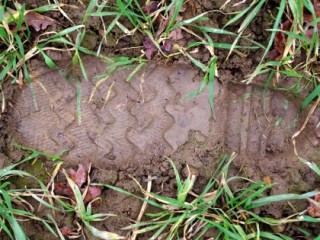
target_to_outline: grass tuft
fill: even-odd
[[[263,182],[257,182],[241,177],[234,176],[228,178],[228,172],[230,165],[236,156],[234,153],[229,159],[225,156],[218,165],[214,173],[200,194],[195,194],[192,190],[197,177],[189,173],[185,180],[182,179],[174,163],[170,160],[175,175],[177,187],[176,198],[161,195],[144,190],[137,180],[134,179],[139,186],[145,198],[136,196],[122,189],[108,185],[105,186],[111,189],[140,199],[146,203],[158,209],[157,213],[146,213],[146,220],[138,222],[127,227],[123,230],[132,230],[132,235],[137,236],[151,232],[150,239],[201,239],[209,233],[217,239],[292,239],[282,234],[272,233],[264,230],[266,226],[275,226],[293,222],[308,221],[318,221],[314,218],[311,218],[303,213],[296,214],[284,219],[276,219],[265,216],[260,216],[254,213],[254,209],[277,202],[284,201],[307,199],[319,193],[315,191],[301,195],[293,194],[287,194],[265,197],[265,191],[269,189],[272,185],[267,185]],[[237,182],[242,181],[246,183],[247,187],[242,189],[232,190],[231,186],[233,182]]]

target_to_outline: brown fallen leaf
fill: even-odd
[[[87,167],[83,164],[80,163],[78,166],[78,168],[76,172],[73,168],[69,169],[69,175],[72,180],[76,183],[79,188],[81,188],[87,180],[88,171]]]
[[[84,199],[84,203],[87,204],[93,200],[94,199],[100,196],[102,192],[102,191],[101,187],[95,186],[90,186],[89,185],[88,190]],[[93,205],[95,206],[100,203],[98,202],[100,201],[95,201]]]
[[[91,168],[91,164],[81,164],[81,162],[78,166],[77,170],[70,168],[68,172],[69,172],[69,176],[76,184],[79,188],[82,194],[86,191],[86,193],[83,200],[85,205],[86,205],[94,199],[100,196],[102,192],[102,188],[97,186],[91,186],[86,184],[87,182],[87,177]],[[55,194],[67,197],[75,201],[75,197],[72,189],[70,185],[65,183],[55,183],[54,188],[54,190]],[[95,201],[93,205],[95,206],[99,204],[99,201]],[[88,187],[87,192],[86,190]]]
[[[158,49],[157,48],[149,37],[145,37],[143,41],[143,43],[145,50],[146,58],[147,56],[148,60],[152,60],[151,59],[154,53],[158,51]]]
[[[274,43],[274,50],[272,50],[269,54],[269,58],[274,59],[278,58],[279,56],[283,54],[284,51],[286,46],[286,42],[288,38],[288,36],[283,32],[277,32],[275,36]],[[303,16],[304,24],[308,29],[305,30],[305,34],[308,39],[312,39],[314,32],[313,25],[310,24],[314,21],[314,20],[313,16],[305,9],[304,10],[304,14]],[[320,18],[320,0],[313,0],[313,2],[315,13],[316,18]],[[292,24],[292,20],[288,19],[281,26],[281,30],[284,31],[290,31]],[[320,31],[320,23],[318,23],[317,26],[318,31]]]
[[[269,54],[269,58],[274,59],[275,59],[279,56],[282,55],[285,49],[286,43],[288,36],[283,32],[277,32],[275,36],[274,43],[274,50],[272,50]],[[292,23],[292,21],[290,20],[286,20],[281,26],[281,30],[285,31],[289,31],[291,27]]]
[[[72,234],[75,230],[75,229],[68,226],[64,226],[60,228],[60,230],[62,234],[62,235],[67,236]]]
[[[165,52],[170,52],[172,48],[172,42],[170,40],[166,40],[161,47],[161,50]]]
[[[50,26],[54,24],[55,20],[46,16],[40,14],[36,12],[35,12],[30,11],[25,14],[25,18],[27,25],[33,27],[37,32],[41,30],[45,30],[48,26]]]
[[[146,5],[143,7],[142,8],[143,12],[147,14],[150,14],[156,11],[156,9],[157,11],[160,5],[160,2],[158,1],[152,1],[150,4]]]
[[[55,195],[56,194],[64,196],[74,199],[74,195],[72,190],[70,186],[66,184],[62,183],[55,183],[54,188]]]
[[[317,203],[311,202],[310,203],[310,204],[308,208],[307,209],[308,213],[311,217],[320,218],[320,194],[317,194],[315,197],[314,201]]]
[[[180,40],[184,38],[181,28],[175,29],[169,33],[165,40],[160,36],[165,32],[171,18],[173,17],[175,10],[173,7],[165,18],[160,12],[157,16],[155,23],[155,29],[157,29],[153,37],[156,42],[157,40],[162,52],[170,53],[173,47],[173,43]],[[144,38],[143,43],[145,54],[148,60],[151,60],[152,56],[159,50],[149,36]],[[150,14],[158,10],[161,5],[158,1],[154,1],[149,4],[143,7],[143,11],[148,14]],[[182,16],[177,16],[174,22],[178,22],[182,21]]]

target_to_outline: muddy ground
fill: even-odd
[[[52,154],[68,149],[64,155],[65,167],[76,166],[83,161],[91,161],[93,165],[92,181],[112,184],[140,195],[139,189],[130,176],[137,178],[145,185],[145,179],[149,176],[154,177],[153,192],[162,191],[164,195],[174,196],[176,190],[174,174],[167,162],[164,161],[166,156],[172,158],[181,172],[188,163],[197,177],[195,192],[199,192],[211,175],[223,154],[235,151],[238,155],[232,165],[230,175],[242,176],[258,181],[269,176],[274,184],[269,194],[292,193],[302,193],[318,188],[320,179],[311,170],[299,162],[293,151],[291,137],[302,125],[306,114],[300,112],[301,98],[276,90],[264,90],[265,75],[254,80],[255,84],[246,86],[241,83],[247,74],[253,71],[259,60],[260,51],[248,52],[246,59],[236,54],[232,55],[228,61],[223,61],[228,52],[217,49],[216,53],[219,58],[219,76],[215,84],[215,104],[214,115],[211,111],[206,90],[196,97],[182,100],[185,94],[197,89],[202,76],[199,70],[180,57],[166,62],[156,57],[129,82],[124,81],[131,71],[119,71],[96,87],[99,80],[98,75],[105,73],[107,63],[94,57],[84,57],[84,62],[88,75],[88,81],[73,82],[64,78],[61,72],[50,70],[45,66],[41,57],[33,59],[29,66],[40,111],[35,111],[31,92],[27,87],[19,88],[12,86],[7,93],[8,110],[2,117],[1,128],[2,139],[1,144],[1,160],[14,161],[21,159],[23,153],[12,146],[14,142]],[[102,201],[96,212],[114,212],[117,216],[96,225],[100,228],[126,235],[121,229],[138,216],[142,202],[113,191],[103,191]],[[306,130],[299,136],[297,146],[301,155],[319,164],[318,132],[314,130],[319,120],[320,109],[315,112]],[[253,23],[249,31],[256,41],[267,42],[266,28],[271,28],[270,15],[275,3],[269,2],[260,16]],[[134,52],[124,53],[120,48],[142,44],[143,37],[122,39],[117,45],[103,46],[103,52],[111,56],[118,56],[122,54],[135,54]],[[224,1],[189,1],[187,14],[191,16],[200,11],[218,10]],[[294,211],[286,204],[277,204],[261,209],[260,213],[278,218],[290,215]],[[94,49],[98,48],[100,23],[97,19],[90,19],[90,34],[86,41],[87,47]],[[68,70],[68,54],[47,52],[63,69]],[[209,22],[212,26],[221,27],[226,21],[228,16],[212,11]],[[80,126],[76,110],[76,84],[81,84],[81,122]],[[28,229],[31,239],[41,239],[36,232],[41,228],[37,225],[29,225]],[[293,204],[297,211],[303,211],[308,203],[301,201]],[[82,19],[82,15],[70,10],[68,14],[76,22]],[[64,24],[69,24],[57,12],[52,17]],[[295,225],[285,228],[286,233],[295,236]],[[198,56],[205,60],[209,55],[202,48]],[[316,235],[320,231],[309,225],[309,229]],[[283,79],[283,84],[290,84],[295,79]],[[227,36],[218,41],[233,42]],[[35,7],[36,3],[26,1],[29,7]],[[234,189],[242,187],[241,182],[234,185]],[[227,5],[226,12],[236,10]],[[118,37],[117,32],[112,32],[115,41]],[[49,167],[49,163],[38,168],[45,169]],[[213,39],[219,39],[213,35]]]

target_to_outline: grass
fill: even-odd
[[[30,10],[26,10],[24,5],[20,5],[16,2],[14,2],[14,9],[7,7],[7,0],[0,10],[0,35],[1,43],[0,47],[5,50],[1,53],[0,64],[2,67],[0,73],[0,81],[2,84],[9,79],[13,83],[21,84],[25,81],[33,94],[34,104],[36,111],[38,108],[38,104],[35,95],[33,91],[32,82],[27,65],[27,62],[32,58],[39,54],[41,54],[49,68],[55,68],[56,66],[54,62],[49,58],[45,52],[48,49],[56,49],[51,47],[47,47],[47,45],[57,43],[63,43],[65,47],[71,46],[70,48],[75,46],[68,38],[68,34],[69,34],[84,26],[78,26],[65,29],[59,33],[53,32],[46,34],[40,35],[34,42],[30,42],[31,33],[28,24],[25,24],[25,15],[31,12]],[[32,12],[44,12],[51,11],[58,8],[61,4],[56,4],[52,5],[46,5],[32,10]]]
[[[240,176],[229,176],[229,168],[237,156],[233,153],[230,157],[224,156],[216,167],[210,179],[199,194],[194,193],[193,188],[198,178],[189,171],[188,177],[182,178],[172,160],[168,159],[174,172],[177,192],[174,196],[167,196],[152,192],[152,179],[148,183],[146,191],[135,178],[134,180],[141,190],[143,197],[138,196],[117,187],[109,185],[91,183],[89,170],[86,177],[89,186],[102,186],[139,199],[144,202],[138,220],[133,224],[121,230],[132,230],[131,240],[146,234],[151,234],[149,239],[201,239],[205,236],[213,236],[217,239],[293,239],[283,233],[272,233],[267,226],[280,226],[292,223],[306,222],[313,223],[319,223],[319,219],[306,215],[306,211],[297,212],[293,209],[293,214],[285,218],[277,219],[268,216],[258,215],[255,209],[281,202],[286,202],[296,200],[308,200],[313,203],[312,197],[320,193],[316,191],[309,192],[302,194],[287,194],[267,196],[266,191],[272,187],[271,183],[263,182],[256,182]],[[10,165],[0,170],[0,207],[1,229],[12,239],[28,239],[23,227],[18,223],[22,219],[27,219],[39,221],[45,226],[48,231],[58,238],[65,239],[61,226],[55,220],[53,216],[57,214],[74,214],[74,220],[80,228],[69,236],[78,237],[82,235],[85,227],[92,235],[100,239],[126,239],[121,236],[111,232],[97,229],[91,223],[103,221],[107,218],[116,216],[109,213],[95,213],[92,206],[101,198],[94,198],[88,204],[84,201],[86,190],[81,189],[63,168],[62,172],[73,192],[74,198],[59,196],[48,190],[55,185],[55,179],[61,169],[63,163],[59,155],[50,155],[28,148],[17,146],[31,153],[28,157],[16,164]],[[22,170],[15,169],[22,164],[29,164],[33,161],[38,161],[42,158],[55,162],[55,167],[51,175],[51,179],[46,186],[34,176]],[[39,188],[30,188],[18,189],[10,187],[10,179],[16,176],[34,179]],[[33,198],[41,206],[53,210],[53,215],[48,214],[45,219],[34,214],[28,198]],[[320,176],[320,169],[314,164],[309,164],[312,169]],[[242,182],[242,188],[234,189],[232,184]],[[148,205],[158,210],[145,213]],[[310,234],[301,228],[301,234]]]
[[[210,236],[216,239],[293,239],[285,235],[273,233],[267,230],[266,226],[277,226],[294,222],[319,222],[319,220],[305,215],[305,212],[292,214],[293,215],[283,219],[276,219],[266,216],[260,216],[255,213],[255,209],[282,201],[299,200],[310,198],[318,193],[316,191],[303,194],[304,195],[292,194],[287,194],[271,196],[265,196],[265,192],[272,187],[263,182],[257,182],[238,176],[229,177],[228,172],[230,165],[236,156],[232,154],[229,159],[225,155],[215,170],[212,176],[200,194],[195,194],[192,190],[197,177],[190,173],[186,179],[182,180],[174,163],[169,159],[174,171],[176,180],[177,190],[175,197],[168,197],[144,190],[137,180],[135,180],[139,186],[145,198],[134,195],[128,192],[113,186],[106,186],[109,188],[140,199],[149,205],[158,209],[157,213],[145,213],[145,220],[136,223],[123,229],[132,231],[132,235],[137,236],[151,232],[149,239],[203,239],[204,236]],[[234,190],[230,187],[233,182],[239,182],[243,182],[245,187],[241,189]]]
[[[72,212],[76,213],[77,218],[81,220],[85,228],[86,227],[92,234],[92,235],[100,239],[125,239],[117,234],[111,232],[100,230],[91,225],[92,222],[100,222],[111,216],[115,216],[113,214],[105,213],[100,213],[94,214],[92,208],[92,204],[99,199],[95,199],[86,206],[84,202],[83,196],[79,188],[75,182],[71,179],[65,171],[63,171],[68,183],[73,191],[75,198],[75,206],[69,205],[65,202],[62,204],[67,212]]]
[[[149,5],[141,6],[137,0],[116,0],[114,4],[103,1],[92,0],[88,5],[80,24],[76,25],[63,10],[64,4],[57,3],[26,10],[24,5],[13,2],[14,9],[8,7],[7,0],[0,10],[0,37],[2,41],[1,48],[6,49],[0,59],[0,63],[3,67],[0,72],[0,81],[3,82],[7,79],[20,84],[25,80],[33,93],[32,82],[27,65],[29,60],[40,53],[49,68],[57,68],[55,62],[45,53],[48,50],[73,52],[71,71],[64,76],[75,83],[77,95],[77,111],[78,123],[81,124],[81,91],[80,76],[76,70],[80,69],[82,77],[86,80],[87,76],[81,53],[99,56],[108,61],[109,65],[105,75],[101,76],[102,81],[100,83],[115,71],[132,67],[132,73],[127,77],[128,82],[147,63],[148,48],[143,49],[140,55],[132,56],[109,57],[100,53],[104,43],[108,43],[108,36],[114,31],[119,29],[122,34],[121,39],[140,33],[146,39],[150,40],[151,55],[158,54],[167,60],[180,56],[186,58],[191,63],[202,71],[203,77],[199,88],[183,97],[185,98],[194,97],[203,91],[207,86],[209,93],[209,103],[214,115],[214,82],[218,74],[219,58],[216,54],[216,49],[225,49],[229,51],[228,57],[236,51],[240,54],[244,50],[264,50],[257,68],[246,77],[246,83],[251,83],[258,75],[268,73],[273,80],[272,86],[298,95],[306,90],[311,85],[314,90],[305,99],[301,107],[303,109],[307,106],[319,95],[317,67],[318,46],[319,46],[317,20],[318,13],[315,9],[311,0],[303,0],[295,1],[281,0],[275,13],[274,21],[266,47],[244,34],[267,4],[266,0],[254,1],[232,16],[222,29],[213,27],[206,24],[209,12],[204,12],[185,20],[181,16],[185,2],[181,0],[174,0],[168,4],[163,1],[159,1],[156,7],[153,2],[147,1]],[[58,32],[51,32],[40,34],[36,39],[31,41],[32,32],[25,22],[26,13],[33,12],[45,13],[51,11],[60,11],[73,25]],[[82,47],[90,18],[95,18],[102,23],[101,40],[95,52]],[[287,37],[279,60],[265,60],[272,49],[279,33]],[[289,87],[278,87],[277,80],[280,76],[298,79]],[[212,35],[225,35],[234,39],[232,44],[212,41]],[[192,55],[201,49],[206,49],[210,56],[206,63]],[[171,39],[175,37],[179,38],[179,34],[193,39],[185,45],[181,45]],[[291,22],[290,28],[281,30],[280,26],[288,18]],[[294,59],[301,54],[306,54],[305,60],[297,64]],[[235,25],[240,25],[236,33],[226,29]],[[249,43],[244,46],[238,45],[239,40],[245,40]],[[304,9],[308,10],[310,20],[306,23],[306,16]],[[33,92],[35,109],[38,105],[35,94]],[[57,43],[62,44],[61,48],[54,47]],[[109,24],[104,23],[107,17]]]
[[[93,208],[94,203],[100,199],[96,197],[88,203],[84,203],[84,196],[75,182],[70,178],[68,173],[63,169],[62,171],[66,178],[68,183],[71,188],[74,195],[74,199],[71,199],[54,194],[53,191],[56,177],[60,171],[63,162],[59,155],[51,155],[32,149],[17,145],[17,147],[31,154],[17,164],[12,164],[0,170],[0,233],[3,232],[11,239],[29,239],[20,221],[38,221],[43,224],[47,231],[53,235],[56,239],[65,239],[65,237],[78,238],[84,235],[84,227],[94,236],[100,239],[125,239],[114,233],[97,229],[91,223],[102,221],[109,217],[115,215],[106,213],[94,213]],[[34,161],[40,161],[44,159],[55,162],[55,165],[49,183],[46,185],[35,176],[23,170],[17,170],[18,166],[25,164],[33,164]],[[77,231],[66,235],[62,231],[61,223],[56,223],[55,216],[58,214],[67,215],[74,214],[73,221],[78,222]],[[25,178],[31,178],[39,188],[31,188],[27,185],[22,189],[18,189],[11,184],[12,179],[17,182],[21,181]],[[37,208],[34,203],[31,203],[31,197],[39,205],[37,210],[45,208],[52,210],[52,214],[47,214],[45,218],[37,216],[35,213]],[[90,182],[90,177],[88,171],[87,181]]]
[[[85,54],[97,56],[107,61],[106,73],[101,75],[92,93],[116,71],[130,68],[133,72],[125,79],[129,82],[152,57],[168,61],[178,58],[184,58],[201,71],[203,77],[198,89],[182,97],[187,98],[196,96],[207,88],[209,92],[209,103],[214,117],[214,84],[218,75],[220,60],[216,49],[228,50],[228,57],[235,53],[242,55],[242,51],[258,50],[262,52],[260,61],[253,72],[244,79],[247,84],[253,83],[257,75],[268,74],[269,86],[304,97],[300,110],[306,109],[313,103],[309,116],[319,103],[320,91],[317,60],[319,52],[318,13],[311,0],[281,0],[271,15],[273,19],[270,35],[264,44],[258,43],[245,34],[270,1],[257,0],[245,5],[242,10],[233,14],[223,28],[211,27],[208,21],[210,12],[204,12],[189,18],[183,18],[184,0],[161,1],[151,12],[144,9],[137,0],[115,0],[115,2],[91,0],[88,5],[81,21],[75,24],[63,10],[66,5],[59,3],[47,5],[34,9],[26,9],[26,5],[20,5],[15,1],[5,1],[0,8],[0,57],[0,78],[1,90],[6,86],[6,82],[22,85],[26,83],[33,94],[34,107],[38,110],[38,104],[28,67],[29,61],[40,54],[49,68],[58,70],[58,65],[47,55],[47,50],[70,52],[72,57],[70,72],[60,72],[76,85],[77,100],[76,107],[78,121],[81,125],[81,106],[82,98],[81,79],[87,80],[86,68],[82,58]],[[144,221],[139,221],[125,229],[132,229],[134,236],[152,232],[151,240],[161,237],[168,239],[177,239],[182,238],[201,239],[206,233],[213,231],[219,239],[292,239],[286,235],[269,232],[266,227],[293,222],[318,222],[318,220],[299,213],[284,219],[273,219],[269,217],[256,215],[254,209],[276,202],[311,198],[317,192],[312,192],[301,195],[289,194],[266,197],[265,193],[271,186],[240,177],[228,177],[228,169],[235,156],[224,158],[208,183],[199,195],[192,192],[196,177],[191,175],[182,180],[174,164],[170,161],[175,172],[177,192],[175,197],[162,196],[143,189],[137,181],[145,197],[137,197],[148,204],[158,208],[158,213],[148,213]],[[102,221],[111,214],[94,214],[91,205],[86,206],[79,188],[65,171],[65,176],[75,196],[75,204],[73,205],[61,198],[50,195],[41,181],[24,171],[15,169],[18,163],[0,170],[1,209],[0,216],[3,220],[0,224],[3,231],[13,239],[27,239],[26,235],[16,216],[38,220],[43,223],[49,231],[63,239],[62,233],[51,215],[47,220],[37,217],[30,211],[16,209],[16,203],[25,204],[24,196],[31,196],[41,204],[58,211],[75,213],[77,220],[95,236],[104,239],[121,239],[121,236],[94,228],[91,222]],[[113,31],[120,31],[123,35],[115,41],[139,34],[149,40],[148,46],[134,46],[141,51],[136,55],[112,57],[103,55],[103,49]],[[72,25],[57,31],[44,31],[36,35],[26,22],[26,14],[32,12],[43,14],[58,10]],[[94,52],[82,46],[92,18],[102,22],[101,40]],[[39,184],[40,189],[9,189],[9,178],[16,175],[32,178]],[[278,58],[269,60],[268,54],[274,47],[280,33],[285,39],[283,49]],[[59,157],[47,155],[27,148],[32,154],[21,163],[27,162],[41,156],[58,161]],[[234,192],[230,186],[235,181],[244,181],[248,187]],[[296,78],[291,86],[284,88],[278,83],[279,78]],[[299,156],[295,148],[298,158],[320,175],[318,166]],[[212,35],[231,37],[232,42],[214,41]],[[204,61],[194,55],[205,50],[209,55],[209,59]],[[172,39],[179,36],[188,37],[187,43],[183,45]],[[289,18],[290,26],[287,30],[280,27]],[[107,187],[129,195],[133,194],[112,186]],[[247,41],[246,47],[238,44],[242,41]],[[303,128],[293,136],[293,141],[300,133]],[[228,30],[238,26],[235,32]],[[2,100],[2,112],[6,107]],[[44,196],[51,200],[47,202],[43,200]],[[57,204],[60,208],[56,209],[53,204]]]
[[[204,76],[199,88],[184,97],[194,97],[208,86],[209,92],[209,103],[213,113],[214,107],[214,82],[217,75],[218,58],[214,52],[215,48],[229,49],[234,48],[246,48],[248,47],[214,42],[208,34],[215,34],[237,36],[236,34],[226,30],[214,28],[203,23],[208,20],[207,11],[188,19],[181,19],[180,12],[184,4],[183,0],[173,1],[168,5],[161,1],[156,11],[147,15],[136,0],[125,1],[119,0],[113,5],[104,1],[100,2],[93,0],[88,6],[80,24],[69,27],[58,32],[50,32],[41,34],[35,41],[30,42],[31,32],[28,25],[24,24],[26,12],[37,12],[44,13],[50,11],[62,11],[63,15],[67,15],[62,10],[63,4],[46,5],[36,9],[26,10],[24,5],[15,4],[17,14],[6,18],[4,14],[13,11],[5,4],[3,8],[0,29],[0,36],[4,41],[3,48],[7,48],[0,64],[4,66],[0,73],[0,81],[4,81],[9,78],[13,78],[12,82],[20,83],[24,78],[33,93],[32,81],[28,71],[27,62],[40,53],[49,68],[57,68],[55,62],[46,54],[46,50],[73,52],[71,71],[64,76],[77,84],[77,113],[79,125],[81,121],[81,92],[80,77],[76,70],[81,69],[81,75],[87,80],[86,70],[81,57],[81,53],[99,56],[108,61],[109,65],[104,78],[116,71],[126,68],[133,68],[132,74],[127,77],[128,82],[147,62],[145,58],[148,51],[143,51],[140,56],[132,57],[123,56],[111,58],[101,54],[101,48],[107,40],[107,35],[117,27],[123,32],[123,37],[133,35],[137,32],[150,39],[152,47],[163,57],[168,60],[178,56],[184,57],[202,71]],[[91,51],[81,46],[87,31],[86,27],[89,17],[99,18],[103,26],[102,39],[96,51]],[[175,36],[183,33],[193,37],[193,40],[184,47],[171,41]],[[192,56],[200,47],[206,49],[210,55],[209,61],[204,63]],[[247,48],[258,48],[263,46],[247,38],[247,40],[256,44]],[[108,26],[105,25],[104,16],[113,18]],[[33,92],[35,109],[37,109],[38,105],[35,94]],[[163,48],[170,43],[171,50],[167,51]],[[62,44],[63,48],[51,47],[58,44]],[[11,23],[15,28],[9,27]],[[73,39],[71,35],[77,36]],[[162,21],[158,23],[160,17]]]
[[[1,169],[0,170],[0,232],[4,232],[11,239],[19,239],[23,240],[28,238],[23,228],[20,223],[21,220],[26,221],[38,221],[44,225],[46,229],[56,237],[58,237],[57,232],[49,225],[49,220],[39,217],[34,214],[35,208],[30,202],[30,198],[32,198],[41,205],[42,204],[51,209],[55,209],[55,207],[48,202],[44,201],[42,198],[50,195],[44,183],[42,182],[34,176],[23,170],[17,170],[18,167],[23,164],[30,164],[31,161],[41,161],[37,159],[43,155],[39,152],[35,151],[33,153],[18,163],[10,165]],[[19,181],[19,179],[26,178],[33,179],[37,186],[37,188],[30,188],[29,186],[25,186],[22,190],[12,186],[11,180],[14,178]]]
[[[293,1],[281,0],[276,12],[272,29],[268,30],[271,34],[266,47],[259,64],[253,72],[247,76],[246,83],[248,84],[252,82],[256,76],[268,73],[273,80],[273,86],[284,91],[290,92],[296,95],[302,94],[305,99],[301,106],[302,110],[312,102],[319,95],[317,63],[319,44],[318,25],[317,27],[319,14],[315,8],[311,0],[302,1],[304,0]],[[262,11],[262,7],[266,4],[266,1],[265,0],[255,1],[246,8],[234,16],[226,25],[226,27],[242,18],[244,18],[238,30],[239,36],[243,34],[244,31],[256,17],[258,13]],[[277,60],[265,60],[273,46],[277,47],[277,41],[281,33],[283,36],[283,48]],[[289,87],[278,87],[278,79],[281,77],[295,78],[298,80]],[[286,19],[290,19],[290,27],[287,29],[281,29],[281,23],[285,23]],[[311,85],[314,92],[309,93],[305,91]],[[234,50],[231,48],[230,53]],[[237,42],[237,38],[233,45]],[[297,57],[299,62],[296,61]]]
[[[113,19],[108,27],[103,29],[103,37],[107,36],[114,28],[119,28],[123,33],[123,37],[133,35],[138,32],[151,41],[150,46],[163,57],[168,60],[178,56],[183,57],[203,72],[203,78],[199,88],[183,97],[186,98],[193,97],[201,93],[208,85],[209,97],[209,103],[211,107],[212,113],[214,113],[214,82],[217,75],[218,64],[218,56],[215,55],[215,48],[229,49],[236,48],[246,48],[255,49],[263,46],[251,40],[243,37],[254,44],[254,46],[240,46],[236,44],[231,45],[226,43],[222,43],[214,42],[209,35],[210,34],[238,36],[234,33],[223,29],[215,28],[205,24],[208,19],[208,12],[205,12],[188,19],[181,19],[180,13],[184,4],[184,0],[177,0],[173,1],[167,6],[164,0],[160,2],[153,12],[147,14],[140,5],[137,0],[128,0],[130,1],[117,0],[115,5],[111,5],[104,2],[100,4],[96,1],[91,1],[89,9],[93,11],[87,14],[94,17],[104,18],[104,16],[113,17]],[[173,37],[181,32],[192,37],[195,39],[184,46],[175,43],[170,47],[172,51],[165,51],[167,44],[171,43]],[[200,47],[204,47],[210,55],[209,62],[204,62],[192,56],[192,52],[198,52]],[[139,57],[140,64],[133,70],[134,75],[143,65],[144,63],[143,57],[148,56],[148,48]],[[124,26],[127,22],[131,23],[130,27]],[[92,5],[95,5],[96,12],[94,11]],[[162,19],[159,24],[159,18]],[[133,76],[130,74],[129,79]],[[239,39],[241,36],[236,37]]]

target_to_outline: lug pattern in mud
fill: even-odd
[[[197,88],[198,84],[194,79],[196,72],[183,65],[179,65],[172,68],[153,66],[146,67],[136,78],[129,82],[124,81],[130,72],[126,71],[116,73],[108,78],[98,78],[97,74],[105,71],[106,64],[101,62],[87,63],[89,81],[81,80],[81,125],[79,125],[76,113],[76,91],[74,83],[66,81],[59,72],[50,72],[43,74],[36,71],[32,74],[41,76],[35,79],[33,86],[39,107],[39,111],[35,111],[32,101],[31,92],[27,88],[23,90],[17,102],[14,113],[15,125],[18,140],[23,144],[51,153],[56,153],[65,149],[70,149],[66,158],[75,161],[89,159],[102,165],[107,162],[118,166],[122,166],[129,161],[139,158],[138,155],[159,154],[169,154],[187,141],[189,129],[197,130],[207,135],[209,131],[210,110],[206,94],[184,101],[180,99],[187,93]]]
[[[224,143],[227,148],[243,154],[258,155],[263,156],[269,153],[284,151],[288,144],[287,139],[291,136],[297,114],[294,104],[286,99],[284,95],[276,92],[266,91],[249,86],[237,86],[230,84],[222,85],[217,81],[215,85],[215,120],[213,120],[206,91],[193,98],[181,100],[184,95],[199,88],[199,81],[198,72],[186,65],[163,66],[151,65],[142,70],[136,77],[129,82],[125,81],[130,71],[117,72],[108,77],[98,76],[105,72],[106,64],[98,61],[85,61],[89,81],[81,79],[81,91],[81,125],[79,125],[76,113],[76,84],[64,78],[60,71],[51,71],[42,74],[39,70],[31,72],[34,77],[33,88],[40,110],[35,111],[30,90],[26,87],[18,97],[14,112],[14,128],[16,137],[20,143],[49,153],[56,153],[65,149],[69,149],[65,159],[75,162],[85,160],[92,160],[100,167],[112,165],[121,168],[131,164],[143,164],[143,159],[147,157],[168,155],[176,151],[187,142],[190,130],[198,131],[207,138],[208,144]]]

